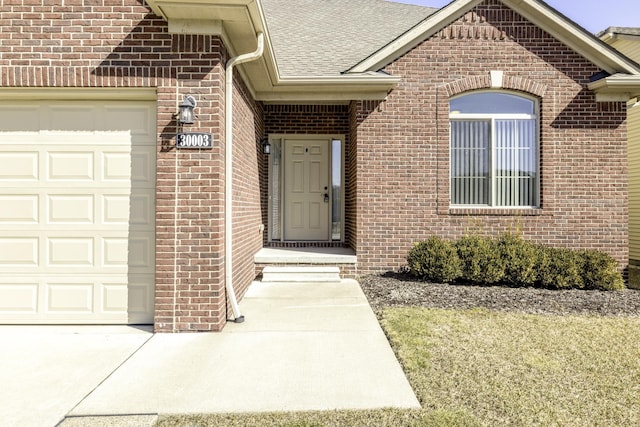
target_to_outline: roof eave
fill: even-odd
[[[609,27],[608,28],[596,34],[599,39],[608,44],[611,44],[617,40],[640,41],[640,28]]]
[[[596,100],[599,102],[626,102],[634,98],[640,96],[640,75],[622,75],[619,74],[607,77],[588,84],[588,88],[596,93]]]
[[[400,82],[398,78],[379,73],[358,73],[328,77],[307,77],[303,76],[283,77],[279,72],[263,10],[260,1],[250,0],[146,0],[153,12],[165,19],[168,23],[170,32],[184,34],[198,34],[219,35],[233,56],[255,50],[258,32],[263,32],[265,37],[265,53],[259,60],[242,64],[238,68],[254,98],[259,101],[322,102],[347,102],[351,100],[369,100],[382,99]]]
[[[360,75],[346,75],[334,77],[290,77],[279,79],[277,83],[268,90],[256,93],[256,99],[265,102],[312,102],[348,103],[353,100],[384,100],[389,92],[395,88],[401,79],[394,76],[367,73]]]

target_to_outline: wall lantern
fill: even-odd
[[[271,146],[268,138],[264,138],[262,141],[262,143],[263,153],[269,155],[271,152]]]
[[[182,102],[179,106],[178,118],[178,122],[182,125],[187,124],[193,124],[195,119],[194,110],[197,104],[196,99],[192,96],[185,96]]]

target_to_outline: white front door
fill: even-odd
[[[286,139],[284,143],[284,240],[313,241],[326,241],[330,239],[329,231],[330,193],[329,170],[329,139]]]

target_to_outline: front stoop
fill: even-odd
[[[296,266],[266,266],[262,272],[262,282],[341,282],[339,267],[314,266],[306,267]]]
[[[283,279],[287,281],[318,281],[331,282],[347,278],[355,278],[357,274],[357,258],[353,250],[346,248],[327,248],[304,247],[300,248],[263,248],[254,257],[256,277],[263,276],[262,281],[274,282]],[[301,279],[291,280],[295,276],[299,276]]]

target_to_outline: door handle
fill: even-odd
[[[327,203],[329,202],[329,197],[328,193],[325,193],[324,196],[324,202]]]

